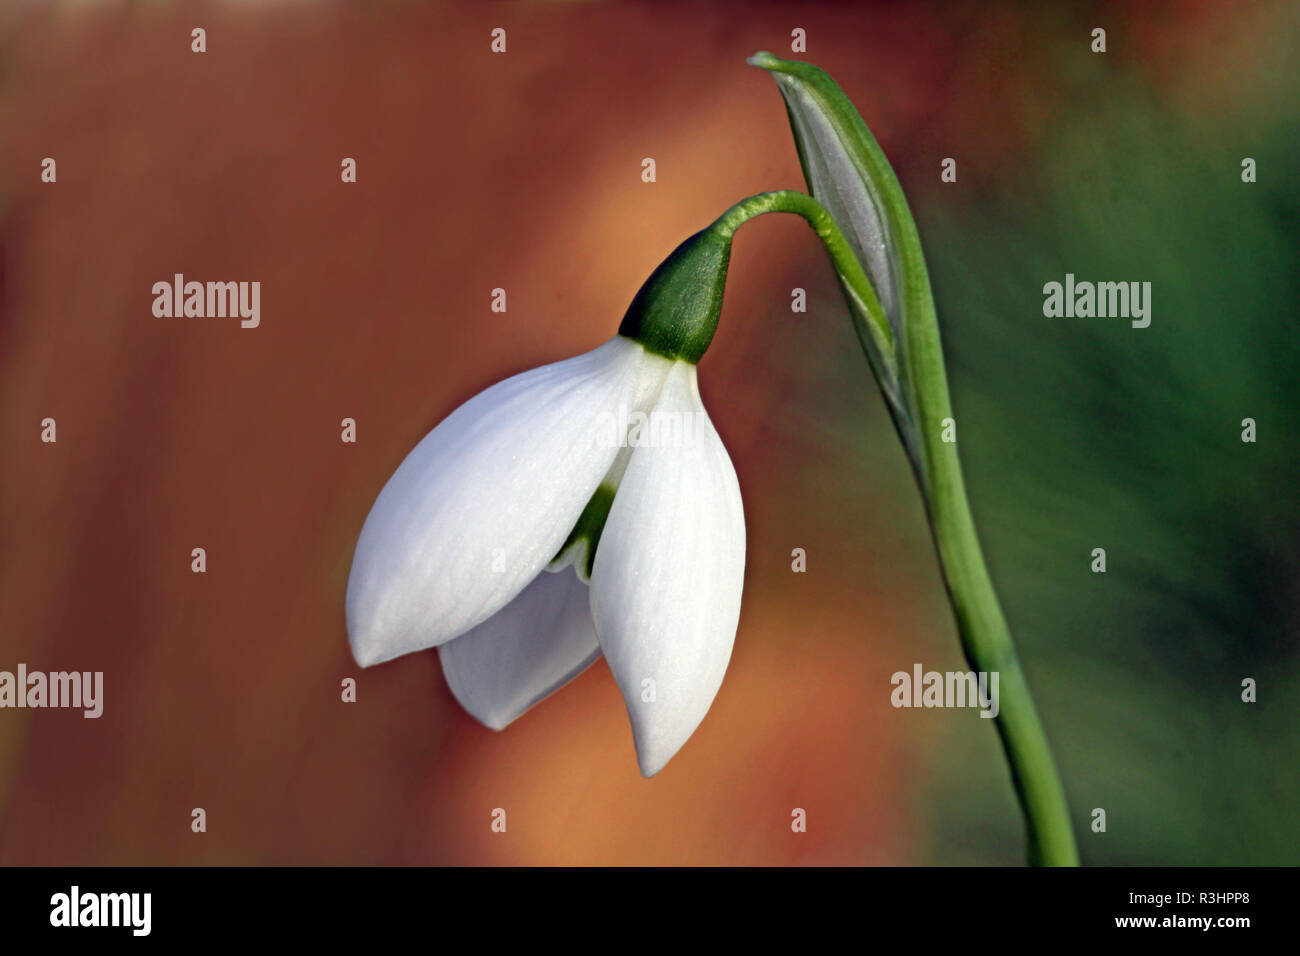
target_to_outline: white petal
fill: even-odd
[[[498,731],[587,668],[601,654],[591,616],[588,587],[568,568],[556,573],[543,572],[501,611],[465,634],[440,646],[438,652],[448,685],[464,709],[486,726]]]
[[[611,439],[611,423],[622,408],[652,403],[672,363],[617,335],[601,347],[571,359],[529,371],[495,385],[466,402],[427,435],[405,459],[378,496],[358,540],[347,589],[347,623],[354,657],[364,667],[443,643],[491,617],[517,595],[552,560],[617,453],[617,442]]]
[[[601,646],[627,705],[642,774],[652,776],[668,762],[703,719],[722,681],[731,652],[739,616],[745,559],[745,530],[739,486],[730,460],[700,401],[694,365],[678,362],[670,373],[649,422],[623,476],[597,548],[591,583],[593,615]],[[682,441],[672,439],[674,424]]]

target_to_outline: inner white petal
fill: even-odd
[[[465,710],[486,726],[498,731],[587,668],[601,654],[589,608],[587,588],[570,570],[557,573],[542,572],[505,608],[467,633],[438,647],[439,657],[449,688]]]

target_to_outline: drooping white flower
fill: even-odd
[[[364,667],[436,645],[450,689],[467,711],[488,726],[499,730],[604,654],[627,705],[641,772],[650,777],[665,765],[701,722],[721,684],[736,633],[743,579],[746,536],[739,487],[732,464],[699,398],[695,364],[713,336],[730,242],[702,232],[681,246],[643,286],[614,338],[590,352],[509,378],[467,401],[424,438],[400,465],[373,505],[356,546],[347,592],[347,625],[354,657]]]

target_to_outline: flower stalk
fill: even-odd
[[[730,240],[741,224],[758,215],[773,212],[791,213],[803,217],[822,242],[847,292],[861,307],[854,312],[856,331],[872,344],[872,354],[879,354],[888,367],[884,370],[893,378],[898,373],[892,361],[895,344],[892,329],[871,283],[848,240],[829,212],[812,196],[794,190],[780,190],[753,195],[735,204],[720,216],[710,228]]]
[[[848,98],[829,76],[814,66],[759,53],[749,61],[773,74],[785,99],[801,162],[814,198],[791,192],[764,193],[743,201],[724,213],[716,225],[732,232],[753,215],[782,210],[803,216],[822,239],[844,289],[864,353],[875,372],[920,487],[965,658],[972,670],[1000,674],[1001,706],[995,722],[1026,823],[1029,863],[1036,865],[1077,865],[1078,859],[1064,788],[982,553],[961,470],[935,306],[918,232],[900,184],[881,149]]]

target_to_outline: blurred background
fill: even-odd
[[[720,333],[700,368],[703,398],[738,467],[750,533],[745,601],[730,671],[707,719],[661,775],[641,779],[622,702],[603,661],[499,735],[476,725],[451,698],[432,650],[360,672],[347,651],[342,602],[354,542],[377,491],[418,438],[462,401],[500,378],[604,342],[643,279],[677,243],[745,194],[804,185],[774,82],[743,60],[759,48],[789,56],[792,29],[854,100],[899,172],[920,226],[935,287],[970,493],[986,552],[1063,772],[1084,860],[1093,864],[1280,864],[1300,861],[1297,620],[1300,604],[1296,245],[1300,214],[1295,4],[1119,3],[1089,10],[1022,4],[12,4],[0,20],[0,669],[104,671],[104,712],[0,710],[0,863],[9,864],[815,864],[1021,864],[1021,820],[992,725],[972,711],[891,709],[891,673],[964,668],[917,493],[819,243],[796,218],[765,216],[738,234]],[[151,284],[179,272],[198,280],[260,280],[262,323],[153,317]],[[1152,322],[1043,318],[1042,286],[1065,276],[1153,283]],[[808,289],[808,313],[790,312],[792,288]],[[342,158],[357,159],[358,183],[340,183]],[[42,158],[57,159],[57,184],[40,182]],[[207,574],[190,572],[192,548],[207,549]],[[357,420],[358,443],[340,442],[342,418]],[[957,183],[939,182],[943,158],[957,159]],[[489,51],[492,28],[506,28],[507,53]],[[1090,52],[1092,28],[1107,29],[1107,53]],[[43,418],[57,419],[57,444],[40,442]],[[192,28],[207,30],[207,53],[190,52]],[[192,808],[207,810],[207,833],[190,832]],[[1107,573],[1089,571],[1094,547],[1107,549]],[[1243,678],[1258,681],[1258,703],[1240,701]],[[495,807],[508,810],[507,834],[490,832]],[[357,703],[339,700],[345,677],[358,679]],[[791,549],[806,549],[807,573],[791,573]],[[1258,182],[1241,182],[1242,158],[1257,160]],[[495,287],[508,290],[508,312],[489,310]],[[807,810],[807,833],[790,832],[794,807]],[[1090,831],[1093,807],[1107,810],[1107,832]],[[642,158],[656,159],[657,182],[641,182]],[[1257,421],[1257,443],[1239,440],[1245,417]]]

